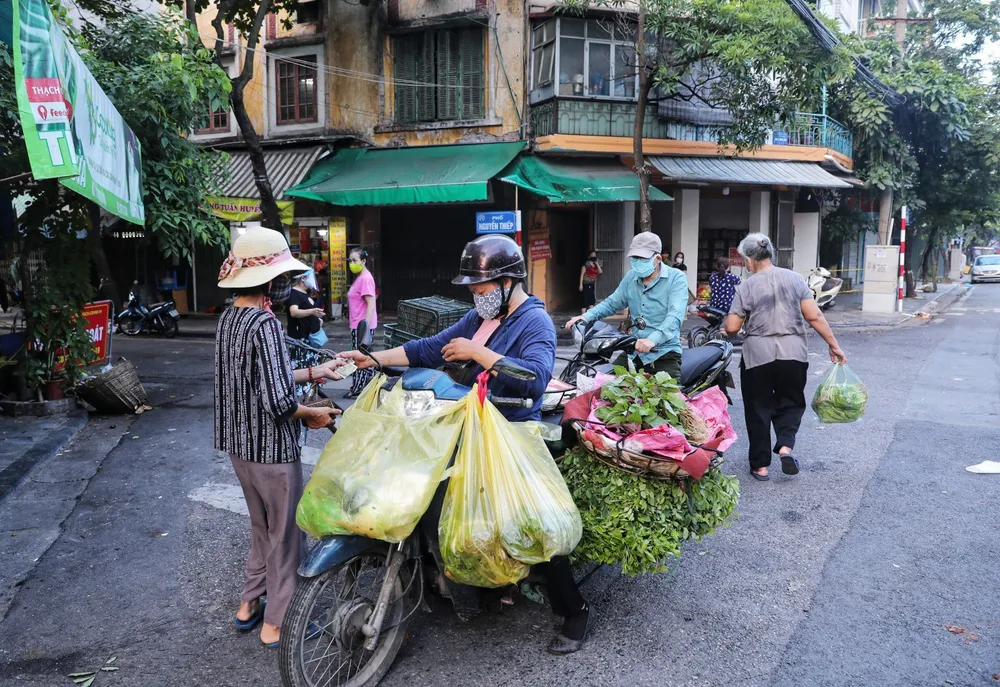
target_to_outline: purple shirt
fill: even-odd
[[[357,277],[348,291],[349,325],[352,330],[357,328],[358,324],[367,317],[367,305],[365,301],[365,296],[376,297],[376,287],[374,279],[369,271],[365,270]],[[377,328],[377,312],[368,323],[370,331]]]

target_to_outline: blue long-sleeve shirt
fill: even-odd
[[[490,382],[490,391],[495,396],[533,399],[534,403],[531,409],[499,409],[508,420],[515,422],[541,419],[541,410],[544,391],[551,377],[556,354],[556,332],[553,322],[546,312],[542,301],[530,295],[497,330],[488,346],[490,350],[534,372],[538,376],[534,382],[526,382],[499,375]],[[454,338],[471,339],[483,322],[475,310],[471,310],[458,323],[434,336],[406,343],[403,348],[412,367],[438,368],[445,364],[441,349]],[[483,367],[475,365],[475,374],[482,372]]]
[[[628,307],[633,322],[642,317],[648,326],[642,329],[634,328],[633,333],[638,337],[652,340],[657,349],[639,356],[644,364],[649,364],[669,352],[681,352],[680,331],[686,312],[688,301],[687,279],[684,272],[662,264],[658,277],[646,287],[641,279],[633,270],[627,273],[614,293],[585,314],[584,319],[588,323],[604,319]]]

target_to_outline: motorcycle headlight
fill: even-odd
[[[601,348],[608,340],[599,338],[595,338],[589,340],[583,344],[582,351],[586,354],[597,354],[600,352]]]
[[[576,324],[571,330],[572,336],[574,343],[577,347],[580,347],[583,341],[583,328],[580,324]]]

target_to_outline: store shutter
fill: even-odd
[[[483,31],[478,28],[461,30],[460,34],[461,54],[461,119],[476,119],[484,117],[484,60]]]

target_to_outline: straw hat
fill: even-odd
[[[249,228],[236,239],[227,258],[220,269],[218,287],[223,288],[245,288],[265,284],[281,274],[288,272],[308,271],[310,267],[292,256],[285,238],[282,233],[262,227]]]

